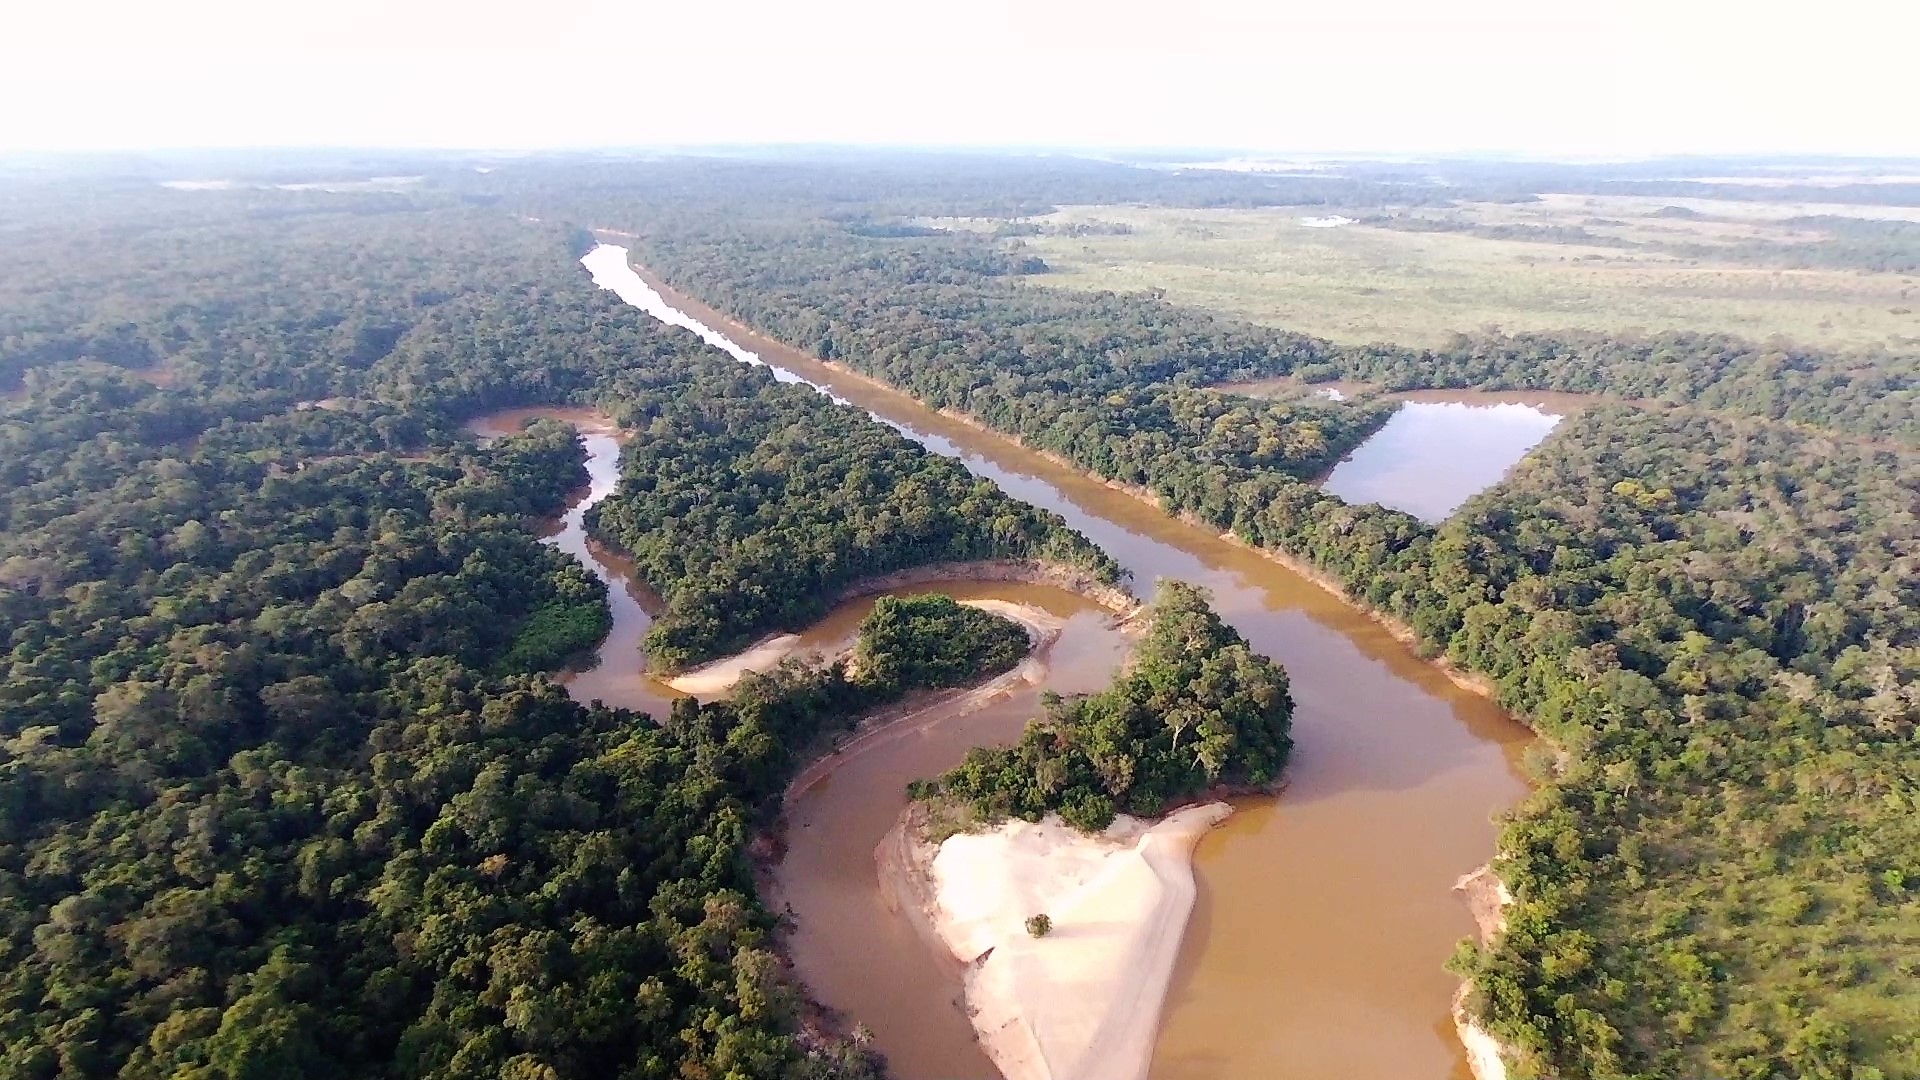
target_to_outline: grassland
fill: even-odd
[[[1207,210],[1102,206],[1070,207],[1035,221],[1042,232],[1024,240],[1054,271],[1029,279],[1045,286],[1080,290],[1161,291],[1170,300],[1351,343],[1438,344],[1454,332],[1496,327],[1507,331],[1695,329],[1837,347],[1912,348],[1920,343],[1920,274],[1870,273],[1847,269],[1786,269],[1731,258],[1733,245],[1758,241],[1793,243],[1818,239],[1818,233],[1784,219],[1836,210],[1800,204],[1734,204],[1742,213],[1715,214],[1721,204],[1691,207],[1705,218],[1655,216],[1678,199],[1562,195],[1522,204],[1475,203],[1435,212],[1455,228],[1544,225],[1584,229],[1592,242],[1554,243],[1351,224],[1333,228],[1309,228],[1302,219],[1331,213],[1327,208]],[[1920,209],[1877,207],[1875,217],[1920,216]],[[999,224],[972,219],[941,222],[949,227],[983,229]],[[1691,255],[1618,243],[1692,247]],[[1717,243],[1731,252],[1724,262],[1714,260],[1710,248]]]

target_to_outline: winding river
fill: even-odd
[[[1502,711],[1417,658],[1378,623],[1283,566],[1014,444],[932,411],[900,393],[767,339],[628,267],[626,249],[605,243],[581,260],[597,282],[658,319],[690,328],[744,361],[771,364],[782,379],[805,382],[859,407],[1020,498],[1058,513],[1133,572],[1133,591],[1145,596],[1161,576],[1209,587],[1223,616],[1292,674],[1297,751],[1280,797],[1243,801],[1236,815],[1202,842],[1195,863],[1201,891],[1155,1053],[1154,1080],[1429,1080],[1470,1075],[1448,1012],[1455,981],[1441,966],[1473,923],[1450,887],[1494,850],[1493,814],[1525,793],[1517,758],[1530,734]],[[790,905],[798,925],[792,950],[798,972],[818,999],[868,1027],[900,1080],[992,1080],[954,999],[959,983],[902,924],[883,915],[871,854],[901,805],[904,782],[956,763],[970,744],[1015,735],[1037,687],[964,717],[839,761],[821,780],[788,800],[788,854],[778,872],[776,903]],[[1081,611],[1082,628],[1055,645],[1049,684],[1062,691],[1103,685],[1118,654],[1096,617]]]
[[[996,1075],[958,1011],[958,972],[926,949],[904,921],[893,918],[875,886],[873,848],[905,807],[906,784],[950,767],[973,745],[1015,739],[1040,706],[1041,692],[1084,693],[1106,686],[1126,651],[1118,618],[1093,601],[1057,587],[1013,581],[948,580],[901,586],[844,601],[795,637],[792,654],[834,655],[853,645],[859,625],[880,597],[940,592],[961,600],[999,601],[1043,613],[1060,627],[1016,677],[997,679],[977,691],[933,695],[805,771],[795,782],[784,829],[791,842],[775,880],[770,906],[795,912],[807,932],[796,935],[789,949],[820,997],[856,1010],[861,1020],[890,1031],[913,1030],[915,1017],[960,1018],[957,1024],[934,1025],[916,1034],[912,1050],[928,1056],[930,1072],[907,1073],[908,1054],[895,1051],[903,1075],[973,1076],[988,1080]],[[543,532],[543,540],[582,561],[607,587],[613,626],[590,662],[558,678],[575,701],[604,703],[663,716],[680,692],[648,673],[643,641],[660,601],[639,582],[630,561],[586,535],[585,512],[612,493],[618,482],[619,434],[611,419],[591,409],[542,406],[504,410],[469,420],[468,429],[485,438],[513,434],[537,417],[567,422],[579,432],[587,450],[588,485]],[[842,965],[836,958],[867,951],[888,961],[871,969]],[[854,1002],[855,988],[841,985],[839,975],[853,975],[859,991],[883,991],[878,999]],[[864,844],[839,841],[871,835]]]
[[[613,626],[589,665],[559,676],[572,698],[585,704],[597,700],[663,717],[674,698],[682,696],[649,674],[642,645],[652,621],[649,609],[659,609],[659,601],[641,583],[628,560],[588,537],[583,518],[589,508],[611,495],[617,485],[620,444],[617,429],[610,418],[588,408],[538,407],[500,411],[468,422],[469,429],[485,437],[517,433],[530,419],[547,418],[571,423],[581,435],[587,451],[588,487],[545,532],[544,541],[582,561],[607,587]]]

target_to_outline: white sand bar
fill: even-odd
[[[935,931],[958,959],[969,966],[964,984],[974,1026],[987,1053],[1008,1080],[1146,1080],[1165,999],[1196,894],[1190,859],[1198,838],[1232,813],[1227,804],[1217,802],[1186,808],[1154,824],[1123,816],[1103,835],[1084,835],[1051,818],[1038,824],[1012,820],[989,832],[955,835],[942,843],[932,862]],[[1050,933],[1035,939],[1024,926],[1030,916],[1044,913],[1053,920]]]
[[[802,655],[825,661],[850,653],[856,643],[852,636],[825,645],[803,648],[801,635],[788,633],[769,637],[740,653],[708,662],[666,680],[666,684],[682,693],[711,698],[725,695],[749,672],[766,673],[788,657]],[[1053,640],[1066,621],[1039,608],[996,599],[970,599],[959,603],[993,613],[1021,625],[1036,648]]]
[[[767,639],[738,654],[716,660],[689,670],[666,681],[669,686],[683,693],[694,695],[714,695],[724,693],[749,672],[766,672],[777,666],[780,661],[793,653],[800,642],[800,636],[793,634],[782,634]]]
[[[1471,983],[1463,983],[1452,999],[1452,1011],[1457,1033],[1468,1054],[1470,1068],[1476,1080],[1508,1080],[1506,1061],[1514,1055],[1512,1050],[1487,1031],[1467,1009],[1467,1000],[1471,992]],[[1514,903],[1514,897],[1506,884],[1489,864],[1459,878],[1454,888],[1463,895],[1476,924],[1482,945],[1490,945],[1506,929],[1506,909]]]

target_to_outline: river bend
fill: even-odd
[[[1202,842],[1195,862],[1200,892],[1151,1069],[1154,1080],[1436,1080],[1470,1075],[1448,1011],[1456,982],[1441,966],[1474,925],[1451,886],[1493,853],[1495,812],[1516,802],[1526,789],[1516,762],[1529,732],[1491,703],[1457,686],[1365,615],[1281,565],[1000,438],[933,411],[900,393],[774,342],[633,270],[624,247],[603,243],[581,260],[596,282],[657,319],[689,329],[743,361],[768,364],[783,381],[802,382],[865,410],[932,451],[954,458],[1014,496],[1058,513],[1132,572],[1134,592],[1144,595],[1164,576],[1210,588],[1219,611],[1259,650],[1286,665],[1296,700],[1296,752],[1280,797],[1242,801],[1237,814]],[[1014,737],[1033,702],[1023,693],[894,753],[859,755],[790,802],[779,900],[795,911],[795,967],[816,998],[869,1028],[900,1080],[991,1079],[993,1070],[956,1043],[971,1043],[967,1022],[920,943],[878,919],[871,853],[904,799],[903,782],[955,763],[971,742]],[[1062,638],[1051,661],[1052,683],[1064,689],[1093,689],[1110,676],[1115,650],[1090,626],[1085,634]],[[901,983],[890,971],[927,991],[903,1006]]]

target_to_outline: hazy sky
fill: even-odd
[[[0,27],[0,149],[286,145],[530,147],[780,141],[1093,146],[1221,146],[1314,151],[1503,150],[1557,155],[1745,151],[1813,151],[1920,155],[1920,93],[1912,79],[1920,6],[1911,0],[1579,0],[1156,0],[687,0],[669,5],[642,0],[12,0]]]

